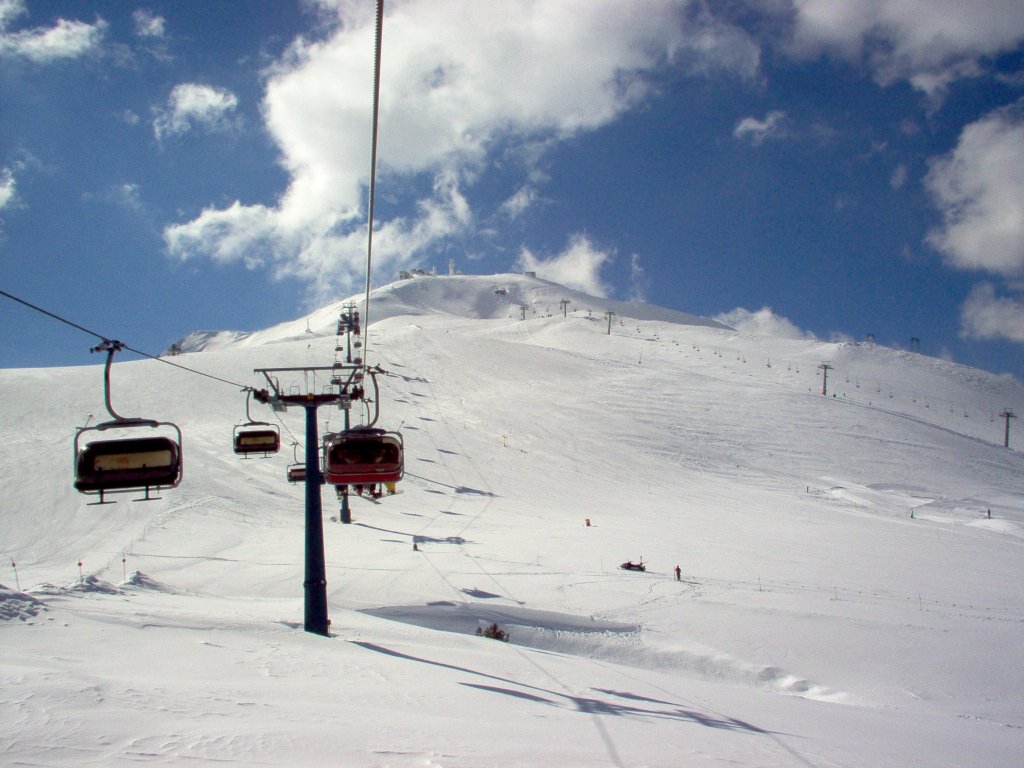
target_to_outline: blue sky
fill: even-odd
[[[492,0],[389,0],[385,10],[373,284],[385,284],[409,266],[481,274],[532,269],[542,276],[612,299],[636,299],[720,319],[750,332],[877,342],[902,348],[918,337],[921,352],[1024,378],[1024,8],[1019,0],[729,0]],[[109,2],[0,1],[0,288],[154,355],[191,330],[254,330],[293,317],[364,287],[370,152],[374,7],[372,0]],[[91,338],[6,300],[0,300],[0,367],[90,364]]]

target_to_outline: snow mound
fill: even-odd
[[[640,625],[515,606],[438,601],[423,605],[393,606],[361,610],[364,614],[441,631],[472,634],[494,623],[508,633],[511,644],[633,667],[730,682],[820,701],[843,702],[850,698],[844,693],[816,683],[778,667],[752,664],[711,649],[698,646],[679,648],[661,648],[648,642]],[[469,595],[479,590],[462,590]]]
[[[120,590],[116,586],[93,575],[89,575],[84,577],[66,589],[70,592],[110,594],[119,594]]]
[[[178,593],[174,589],[163,583],[137,570],[132,572],[124,583],[124,586],[134,587],[172,594]]]
[[[557,612],[529,609],[517,606],[497,606],[472,602],[461,603],[438,601],[424,605],[398,606],[364,609],[361,613],[443,631],[473,634],[478,627],[496,623],[503,627],[532,628],[555,632],[588,633],[634,633],[640,630],[638,625],[577,616]]]
[[[119,594],[120,590],[116,586],[93,575],[88,575],[66,586],[58,586],[51,583],[42,583],[32,588],[32,592],[36,594],[59,596],[65,596],[70,594],[83,593]]]
[[[38,615],[40,611],[46,610],[45,603],[25,593],[8,588],[0,583],[0,620],[6,621],[16,619],[25,621]]]

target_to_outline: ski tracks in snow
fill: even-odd
[[[496,498],[488,479],[466,450],[430,380],[425,378],[404,379],[407,399],[419,413],[418,418],[423,426],[417,426],[416,431],[433,449],[432,458],[421,456],[418,460],[429,464],[433,470],[443,470],[445,478],[416,476],[428,483],[444,488],[448,502],[415,533],[414,542],[449,542],[455,545],[472,567],[497,588],[500,595],[517,603],[522,604],[472,553],[467,546],[466,534],[489,512]],[[466,593],[449,578],[453,571],[440,568],[431,553],[423,551],[423,558],[435,572],[458,596],[459,601],[468,602]],[[460,521],[456,527],[452,528],[452,520]],[[406,462],[408,468],[410,458],[407,451]]]

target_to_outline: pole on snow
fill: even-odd
[[[1015,418],[1015,414],[1009,409],[1005,409],[999,416],[1005,419],[1004,447],[1009,448],[1010,419]]]
[[[339,516],[340,523],[345,524],[351,524],[352,521],[349,500],[348,486],[344,486],[341,491],[341,506]],[[347,432],[350,427],[350,417],[349,408],[344,407],[344,427]]]
[[[834,367],[830,363],[826,362],[822,362],[818,369],[823,372],[823,382],[821,395],[826,396],[827,394],[827,383],[828,371]]]
[[[304,626],[305,631],[324,636],[329,636],[329,623],[327,601],[321,490],[321,476],[319,462],[319,442],[317,430],[317,400],[311,400],[304,404],[306,423],[305,535]]]

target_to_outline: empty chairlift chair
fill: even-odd
[[[239,455],[246,456],[253,454],[262,454],[266,457],[273,453],[277,453],[280,448],[280,431],[273,425],[256,422],[252,422],[247,424],[235,427],[233,437],[234,452]]]
[[[122,417],[112,408],[111,399],[110,376],[114,355],[126,347],[121,341],[104,339],[101,343],[90,350],[94,352],[105,351],[107,355],[104,371],[104,386],[105,406],[112,420],[90,427],[77,428],[74,440],[74,488],[85,494],[99,495],[98,504],[110,503],[105,500],[105,493],[144,490],[144,500],[153,500],[149,491],[175,487],[180,483],[183,471],[182,438],[181,430],[176,424],[148,419]],[[134,431],[142,428],[157,430],[173,430],[175,436],[152,434],[142,437],[125,437],[92,441],[82,445],[84,434],[94,432],[105,433],[109,430],[123,430]]]
[[[145,491],[145,500],[151,500],[150,491],[175,487],[180,483],[183,467],[180,431],[176,425],[145,420],[121,420],[78,430],[75,441],[75,488],[84,494],[99,494],[101,503],[107,503],[104,498],[105,492]],[[92,441],[81,447],[82,434],[90,431],[117,428],[154,427],[169,426],[177,432],[177,439],[161,435]]]
[[[307,468],[305,463],[299,461],[298,452],[299,443],[293,443],[293,456],[294,462],[287,467],[286,474],[288,482],[293,483],[305,482],[307,475]]]

